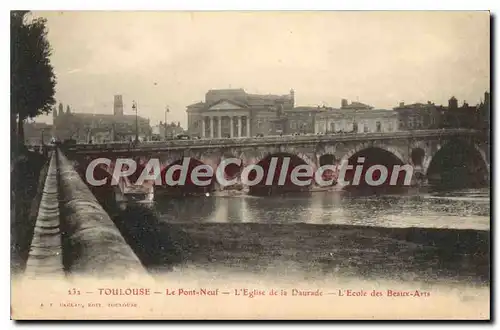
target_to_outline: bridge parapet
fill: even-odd
[[[478,130],[464,129],[437,129],[435,130],[422,130],[374,133],[350,133],[322,135],[276,136],[241,138],[224,138],[192,140],[179,140],[148,142],[144,142],[136,145],[127,143],[89,144],[80,144],[71,146],[66,149],[70,152],[82,152],[87,153],[107,151],[108,152],[140,151],[148,150],[152,151],[159,150],[164,150],[208,148],[222,148],[248,146],[261,146],[292,143],[296,144],[301,143],[319,143],[351,141],[362,141],[410,138],[443,137],[448,137],[456,135],[465,136],[474,136],[479,134]]]
[[[60,228],[60,218],[58,200],[57,173],[56,156],[52,153],[49,163],[44,185],[41,191],[41,197],[32,240],[26,267],[25,271],[25,275],[29,277],[33,276],[37,277],[42,276],[64,276],[61,233]]]
[[[116,278],[120,277],[129,278],[134,275],[140,276],[146,274],[145,270],[140,261],[106,212],[61,151],[56,150],[51,157],[48,172],[43,190],[30,253],[25,274],[34,276],[59,274],[80,275]]]
[[[65,239],[64,247],[69,255],[66,259],[70,260],[68,267],[69,273],[81,273],[94,275],[116,277],[121,275],[125,276],[134,273],[139,275],[146,273],[140,261],[125,240],[109,216],[83,181],[73,167],[71,162],[64,156],[62,152],[58,151],[57,156],[59,171],[59,185],[61,220]]]

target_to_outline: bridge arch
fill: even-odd
[[[315,165],[307,156],[294,154],[285,152],[277,152],[273,153],[269,153],[255,164],[259,166],[263,169],[263,177],[258,183],[250,186],[249,189],[250,194],[265,195],[276,193],[282,193],[296,191],[302,191],[307,190],[309,186],[313,184]],[[307,165],[312,169],[309,184],[297,185],[292,181],[291,176],[292,171],[299,165]],[[247,176],[250,181],[256,180],[257,174],[254,170]],[[274,157],[276,157],[276,165],[273,176],[271,169],[271,162]],[[288,169],[285,171],[284,162],[285,157],[289,159]],[[310,177],[301,178],[300,181],[306,181]],[[284,175],[285,177],[284,183],[279,179]],[[268,186],[268,179],[271,184]]]
[[[425,160],[426,154],[425,150],[419,147],[415,148],[414,147],[411,151],[410,157],[411,163],[415,166],[421,166],[424,164]]]
[[[342,162],[347,162],[354,155],[364,150],[372,148],[375,149],[380,149],[388,152],[394,155],[403,164],[407,163],[406,162],[402,152],[397,148],[387,145],[383,143],[378,144],[368,142],[364,142],[357,145],[353,148],[348,151],[341,159]]]
[[[175,160],[164,166],[160,173],[161,179],[161,186],[157,187],[157,191],[161,194],[164,193],[174,195],[193,195],[202,194],[213,190],[215,183],[215,169],[209,164],[205,163],[199,159],[192,157],[186,157],[188,160],[185,180],[183,183],[180,170],[173,171],[171,177],[174,182],[180,180],[180,184],[168,184],[166,176],[168,171],[175,165],[182,166],[184,165],[184,158]],[[204,185],[199,185],[192,180],[192,173],[194,169],[201,165],[207,165],[212,167],[212,176],[208,177],[201,177],[197,180],[204,183]]]
[[[316,168],[316,163],[313,158],[314,156],[307,153],[302,150],[297,149],[289,146],[282,146],[278,147],[267,148],[264,150],[260,150],[244,151],[240,153],[239,157],[242,161],[242,166],[257,164],[262,161],[262,160],[275,154],[286,154],[299,157],[306,164],[310,166],[315,170]]]
[[[345,189],[367,189],[371,190],[386,189],[390,187],[394,188],[409,185],[414,171],[408,171],[402,167],[397,168],[396,166],[402,166],[406,164],[401,152],[397,148],[389,147],[385,145],[366,143],[358,145],[347,153],[342,159],[341,164],[346,163],[353,168],[345,170],[343,178],[339,177],[340,182],[345,180]],[[399,173],[393,183],[393,172]]]
[[[337,162],[338,161],[334,153],[325,153],[318,157],[318,167],[320,167],[326,165],[335,165]]]
[[[459,139],[451,139],[441,144],[437,145],[436,151],[428,157],[423,167],[424,174],[427,176],[429,183],[433,184],[451,186],[462,185],[466,186],[469,185],[484,184],[490,173],[489,163],[485,152],[476,143],[457,138]]]

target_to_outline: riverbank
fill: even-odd
[[[265,272],[276,276],[296,272],[312,279],[325,274],[373,279],[394,279],[406,281],[455,282],[477,283],[482,286],[489,283],[490,259],[490,232],[486,230],[469,230],[426,228],[395,228],[330,224],[326,225],[299,223],[202,223],[198,222],[168,223],[159,220],[154,212],[140,208],[132,208],[115,218],[115,222],[144,265],[153,272],[162,272],[173,268],[194,267],[216,271],[220,268],[230,269],[249,274]]]
[[[167,230],[171,232],[184,231],[192,244],[189,256],[184,262],[210,268],[221,266],[252,273],[271,272],[278,276],[283,273],[298,272],[312,278],[325,274],[362,277],[372,279],[386,279],[430,281],[461,282],[484,284],[489,283],[489,231],[410,228],[389,228],[340,225],[284,224],[204,224],[178,224],[161,225],[160,231]]]
[[[48,166],[47,162],[47,158],[38,153],[26,151],[11,162],[11,266],[11,272],[18,273],[23,271],[26,263],[33,234],[34,226],[38,210],[38,206]]]

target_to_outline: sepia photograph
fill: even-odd
[[[10,226],[11,320],[490,320],[491,118],[490,60],[491,14],[487,11],[57,11],[16,10],[10,11]]]

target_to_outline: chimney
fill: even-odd
[[[399,105],[399,107],[404,107],[405,103],[404,102],[400,102]]]
[[[341,102],[341,107],[345,107],[348,106],[348,102],[347,99],[342,99]]]

